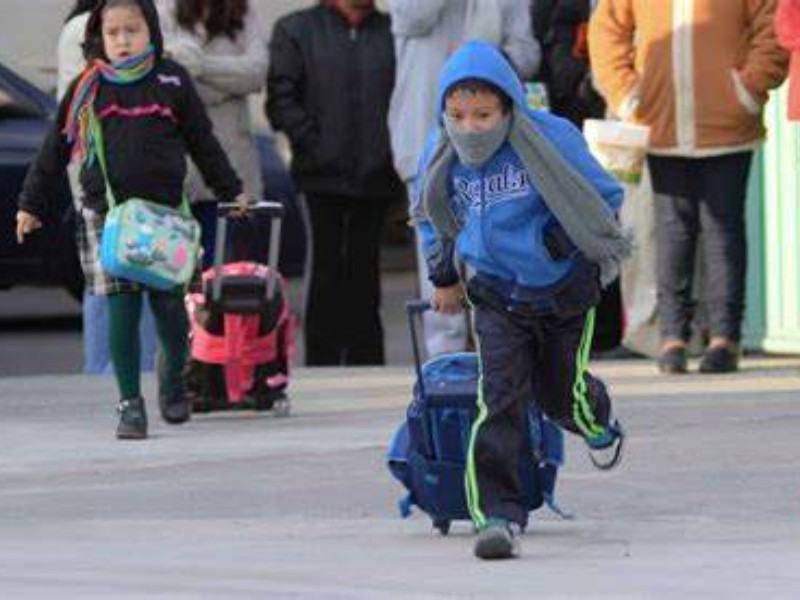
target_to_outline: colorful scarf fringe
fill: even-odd
[[[66,122],[63,131],[72,147],[71,159],[79,163],[93,164],[96,152],[91,125],[93,115],[93,105],[101,79],[114,84],[124,85],[138,82],[150,73],[155,63],[155,50],[151,43],[144,52],[126,59],[113,65],[99,59],[93,61],[82,73],[72,95],[67,111]]]

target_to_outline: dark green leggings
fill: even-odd
[[[110,351],[121,399],[134,398],[140,396],[140,339],[139,326],[142,310],[143,292],[123,292],[108,296],[110,343]],[[148,290],[150,303],[155,320],[160,346],[160,360],[164,368],[160,370],[159,379],[160,392],[170,394],[179,383],[187,356],[189,325],[182,290],[165,292]]]

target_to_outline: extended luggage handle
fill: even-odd
[[[278,258],[279,252],[282,220],[285,210],[281,203],[269,201],[260,201],[248,207],[243,216],[262,214],[270,217],[270,239],[268,259],[269,273],[267,279],[267,300],[272,301],[277,280]],[[213,268],[214,274],[212,285],[212,296],[215,300],[219,300],[221,295],[222,276],[222,266],[224,262],[227,237],[227,217],[231,212],[240,209],[240,204],[229,202],[217,204],[216,236]]]
[[[406,302],[406,307],[409,329],[416,374],[421,397],[425,397],[425,393],[422,369],[421,352],[415,324],[415,316],[422,315],[427,311],[432,309],[431,301],[419,299]]]

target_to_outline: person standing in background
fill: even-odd
[[[606,112],[605,102],[593,86],[588,44],[588,24],[594,4],[591,0],[531,0],[531,11],[534,30],[542,49],[542,61],[538,79],[546,85],[551,113],[568,119],[581,130],[585,119],[603,119]],[[593,350],[600,351],[613,350],[620,345],[622,330],[622,304],[619,281],[616,280],[603,290],[601,301],[597,308]]]
[[[159,0],[158,5],[167,56],[183,65],[191,74],[214,127],[214,131],[235,169],[242,179],[246,195],[252,199],[261,198],[263,187],[260,163],[249,110],[248,96],[263,90],[267,69],[267,41],[253,4],[247,0]],[[201,224],[204,253],[203,264],[206,269],[213,263],[217,199],[203,182],[197,167],[192,163],[187,181],[187,192],[193,203],[193,212]]]
[[[92,10],[99,4],[101,0],[78,0],[67,16],[57,44],[57,100],[61,102],[70,84],[83,70],[86,64],[83,52],[86,25]],[[85,289],[83,297],[82,310],[84,364],[83,371],[91,374],[110,374],[113,370],[109,345],[109,320],[106,296],[93,293],[91,289]],[[155,321],[148,301],[145,300],[140,328],[141,348],[141,372],[153,371],[155,366],[156,342]],[[84,193],[80,185],[78,169],[70,164],[68,171],[71,192],[79,226],[82,222],[83,198]]]
[[[658,316],[661,340],[658,368],[665,373],[686,373],[687,351],[694,309],[691,290],[698,236],[703,235],[702,256],[706,272],[704,302],[707,309],[710,340],[700,363],[700,372],[719,373],[738,370],[744,303],[746,262],[745,203],[752,154],[765,136],[762,114],[770,90],[780,85],[786,74],[786,53],[778,46],[773,26],[776,0],[661,0],[600,0],[590,24],[589,42],[596,82],[615,114],[650,127],[649,166],[656,198]]]
[[[521,79],[529,79],[538,71],[541,53],[532,31],[528,0],[390,0],[389,4],[397,61],[397,78],[389,112],[389,125],[395,166],[410,195],[428,133],[434,125],[442,107],[437,105],[437,89],[439,72],[447,59],[463,42],[472,39],[481,39],[498,47],[510,61]],[[427,353],[431,356],[447,352],[466,350],[468,331],[466,316],[429,312],[424,317],[424,331]],[[431,297],[432,287],[426,276],[427,271],[417,235],[417,257],[420,297]]]
[[[305,197],[311,228],[311,263],[307,281],[304,332],[307,365],[379,365],[385,363],[383,329],[380,313],[380,241],[388,206],[402,194],[402,185],[393,168],[386,117],[396,73],[389,17],[377,11],[372,0],[326,0],[313,7],[286,15],[275,24],[270,44],[270,65],[267,80],[266,113],[274,129],[285,132],[292,146],[292,175]]]

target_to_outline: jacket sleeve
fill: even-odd
[[[537,74],[541,63],[541,48],[533,33],[529,2],[515,1],[505,5],[506,9],[503,14],[503,34],[502,49],[511,61],[520,77],[524,80],[529,80]]]
[[[264,86],[268,63],[266,37],[260,25],[260,20],[255,11],[254,3],[251,3],[245,21],[245,26],[241,33],[243,45],[245,49],[243,54],[236,56],[222,56],[207,54],[202,62],[202,71],[197,79],[210,86],[233,95],[240,96],[259,92]]]
[[[41,218],[47,213],[49,204],[56,194],[62,177],[70,160],[71,145],[67,140],[66,135],[62,132],[66,118],[66,113],[75,82],[67,90],[64,100],[59,106],[56,118],[36,156],[28,170],[17,202],[19,209],[35,215]]]
[[[64,96],[71,83],[82,71],[85,65],[85,61],[81,45],[83,40],[83,29],[86,19],[81,17],[75,17],[64,26],[59,37],[57,47],[57,91],[56,95],[59,103]]]
[[[422,37],[429,34],[441,17],[442,12],[448,3],[460,0],[390,0],[390,12],[393,33],[397,36],[406,37]]]
[[[444,238],[432,225],[422,205],[422,188],[429,159],[435,144],[435,136],[431,136],[422,155],[419,169],[410,190],[410,215],[421,244],[422,251],[428,272],[428,278],[435,287],[446,287],[456,284],[460,279],[455,260],[455,241]]]
[[[275,26],[270,44],[270,64],[267,77],[267,89],[266,112],[273,129],[283,131],[294,145],[302,145],[314,133],[316,126],[314,119],[303,106],[302,100],[304,95],[306,74],[301,51],[297,42],[286,29],[283,21],[279,21]]]
[[[184,96],[179,117],[180,126],[190,157],[198,168],[206,185],[212,189],[217,197],[224,202],[231,202],[243,191],[242,184],[213,132],[212,124],[206,113],[204,106],[187,72],[183,77]]]
[[[774,27],[776,0],[747,0],[748,21],[751,25],[750,46],[746,61],[740,72],[742,81],[747,88],[762,104],[766,102],[769,90],[779,86],[786,77],[788,69],[788,56],[786,52],[778,43]]]
[[[589,34],[589,51],[596,87],[605,98],[614,113],[623,117],[631,112],[637,100],[639,76],[636,72],[634,63],[635,49],[634,44],[635,20],[632,4],[633,0],[604,0],[599,3],[590,21]]]

